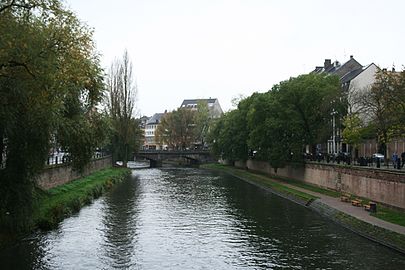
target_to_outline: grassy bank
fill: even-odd
[[[340,193],[297,181],[283,178],[277,178],[277,180],[273,180],[267,176],[261,174],[255,173],[225,165],[215,164],[207,164],[200,167],[218,171],[222,171],[234,176],[256,184],[265,188],[269,188],[284,194],[291,198],[291,196],[299,199],[299,201],[308,201],[315,198],[314,196],[283,186],[283,182],[295,186],[334,197],[339,197]],[[330,218],[345,227],[365,237],[405,253],[405,236],[401,234],[384,229],[370,224],[346,214],[328,206],[322,204],[324,209],[319,209],[319,204],[313,202],[310,207],[321,214]],[[373,214],[376,217],[387,221],[393,223],[405,226],[405,213],[380,205],[379,204],[377,213]]]
[[[42,191],[38,190],[35,195],[36,199],[33,215],[33,224],[34,228],[49,229],[54,227],[65,217],[79,210],[84,205],[90,203],[93,199],[98,197],[113,186],[113,184],[120,181],[130,173],[130,170],[122,168],[109,168],[94,173],[86,177],[81,178],[71,182],[51,189],[47,191]]]
[[[365,237],[395,249],[405,254],[405,237],[404,235],[375,226],[355,218],[344,213],[341,212],[335,216],[335,221],[350,229],[355,232]]]
[[[284,195],[288,196],[292,196],[301,201],[305,204],[306,203],[317,198],[317,197],[288,187],[284,185],[278,181],[273,180],[268,177],[263,175],[224,165],[218,164],[207,164],[199,166],[202,168],[211,169],[225,172],[234,176],[248,181],[264,187],[269,188]]]
[[[405,226],[405,212],[394,209],[387,207],[383,206],[379,206],[378,209],[379,210],[375,213],[372,213],[372,215],[380,219],[396,224],[403,226]]]
[[[256,172],[254,173],[228,166],[219,164],[208,164],[206,165],[202,165],[203,168],[214,169],[220,171],[224,171],[231,174],[247,177],[250,180],[254,181],[259,184],[281,191],[291,193],[303,199],[308,199],[308,194],[303,193],[287,187],[283,187],[283,183],[302,188],[311,191],[337,198],[341,196],[341,193],[328,189],[321,188],[317,186],[302,182],[297,180],[289,179],[282,177],[271,177],[280,181],[276,181],[272,180],[267,176]],[[387,221],[391,223],[400,225],[405,227],[405,212],[390,208],[386,206],[382,205],[378,205],[378,209],[377,213],[372,213],[372,215],[380,219]],[[370,200],[366,198],[361,198],[367,204]]]
[[[290,179],[283,177],[276,176],[272,176],[272,178],[279,180],[282,182],[289,184],[293,186],[299,187],[304,189],[322,194],[333,197],[337,198],[341,196],[341,193],[338,192],[333,190],[321,188],[317,186],[307,183],[297,180]]]

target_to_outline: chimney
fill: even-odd
[[[331,59],[325,59],[324,64],[324,68],[325,70],[329,68],[331,65]]]
[[[353,59],[353,55],[350,55],[350,59]]]

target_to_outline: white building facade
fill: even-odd
[[[146,122],[145,129],[144,137],[145,137],[143,148],[146,150],[158,150],[162,149],[162,145],[157,142],[156,137],[156,130],[160,123],[161,118],[163,117],[164,113],[156,113]]]
[[[376,72],[380,69],[373,63],[365,67],[355,60],[351,55],[349,60],[343,64],[341,64],[337,61],[332,63],[330,59],[325,59],[324,66],[316,67],[313,73],[328,74],[335,75],[339,77],[342,87],[342,91],[346,92],[348,100],[348,112],[350,113],[357,112],[362,120],[366,122],[370,120],[369,116],[365,113],[361,111],[361,105],[357,102],[359,96],[370,89],[374,83]],[[341,126],[341,120],[336,115],[332,113],[331,117],[332,133],[330,138],[327,143],[327,154],[336,154],[342,152],[348,152],[349,150],[347,145],[343,142]]]

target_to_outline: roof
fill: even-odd
[[[365,70],[362,68],[358,68],[360,69],[356,69],[347,73],[342,77],[340,79],[342,84],[343,83],[349,82],[356,77]]]
[[[310,73],[319,73],[317,74],[323,73],[327,73],[329,74],[334,72],[341,67],[340,63],[337,61],[336,61],[332,63],[326,68],[326,70],[324,66],[316,66],[316,68]]]
[[[157,124],[161,121],[160,120],[164,114],[165,113],[155,113],[151,118],[150,117],[146,123],[146,125],[153,124]]]
[[[182,105],[188,106],[186,105],[197,104],[200,102],[215,103],[217,99],[216,98],[212,99],[211,98],[209,99],[187,99],[183,100],[183,101],[180,107],[184,106]]]
[[[334,71],[330,72],[331,74],[336,75],[341,79],[346,75],[350,73],[359,69],[362,70],[363,66],[358,62],[351,56],[349,60],[341,66]]]
[[[354,56],[350,56],[350,59],[342,65],[337,61],[330,65],[325,69],[325,66],[318,66],[310,73],[316,73],[320,74],[325,73],[338,76],[342,84],[343,83],[344,84],[349,82],[357,76],[364,70],[366,69],[359,62],[352,57]]]

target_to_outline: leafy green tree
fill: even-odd
[[[238,108],[224,114],[215,124],[209,134],[209,139],[213,153],[223,159],[226,159],[231,161],[242,160],[247,160],[248,158],[249,151],[247,142],[248,138],[247,115],[250,105],[253,99],[250,97],[239,101]]]
[[[81,23],[72,12],[66,9],[56,0],[12,0],[0,2],[0,154],[0,230],[17,230],[27,226],[31,211],[32,197],[35,178],[43,168],[49,152],[51,141],[55,140],[70,152],[75,168],[80,170],[89,160],[94,147],[98,142],[95,132],[91,131],[98,118],[95,107],[101,99],[103,88],[102,72],[92,39],[92,31]]]
[[[376,75],[376,79],[371,88],[366,91],[364,91],[358,96],[360,110],[364,112],[370,118],[368,124],[373,126],[376,132],[375,136],[379,144],[379,152],[386,154],[387,148],[387,144],[394,138],[402,135],[404,131],[404,121],[401,115],[405,115],[403,110],[404,106],[403,96],[404,86],[401,82],[401,74],[384,70],[380,70]]]
[[[344,117],[343,120],[344,130],[343,128],[342,134],[344,142],[350,145],[356,150],[364,138],[364,132],[365,128],[363,122],[357,114],[349,114]]]
[[[209,111],[208,104],[206,101],[202,101],[197,104],[197,110],[194,117],[195,129],[194,133],[195,135],[195,141],[201,144],[203,147],[206,141],[208,132],[210,128],[211,122],[210,112]]]
[[[127,166],[127,162],[133,153],[139,149],[140,139],[140,130],[138,122],[134,117],[137,88],[133,78],[132,64],[127,51],[125,51],[121,60],[116,60],[111,66],[109,73],[107,85],[108,90],[107,103],[108,112],[111,118],[112,131],[111,138],[111,143],[113,158],[113,165],[118,160],[122,160],[124,168]]]
[[[395,107],[396,109],[394,113],[395,113],[396,121],[398,124],[398,135],[403,137],[404,135],[405,137],[405,70],[403,70],[398,74],[398,78],[396,81],[395,89],[393,95],[393,99],[396,105]]]
[[[332,112],[337,111],[337,118],[344,113],[344,108],[341,99],[341,92],[339,79],[335,76],[326,76],[318,74],[309,74],[299,76],[280,83],[277,87],[279,98],[279,102],[283,105],[285,114],[289,117],[289,121],[293,123],[296,131],[300,132],[300,136],[303,144],[310,145],[312,153],[315,153],[315,148],[317,143],[321,143],[327,140],[330,135],[330,121]]]
[[[162,117],[161,121],[156,130],[156,134],[157,140],[163,144],[167,144],[170,148],[177,149],[185,149],[192,146],[195,141],[195,118],[196,112],[188,109],[183,108],[179,108],[172,112],[168,112]]]
[[[309,74],[290,79],[274,86],[268,93],[255,93],[251,96],[240,101],[237,109],[227,113],[218,121],[210,134],[210,139],[214,153],[225,159],[235,160],[248,158],[248,153],[255,158],[269,162],[276,169],[282,167],[289,161],[297,161],[302,160],[302,150],[305,145],[311,145],[314,149],[316,144],[325,141],[330,134],[329,124],[332,110],[343,112],[344,108],[340,101],[340,85],[338,77]]]

